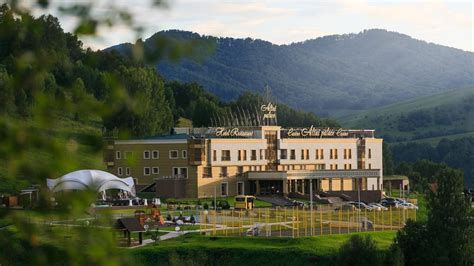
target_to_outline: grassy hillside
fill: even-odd
[[[156,246],[148,246],[128,251],[134,259],[144,265],[158,264],[163,265],[308,265],[312,264],[323,265],[334,265],[334,259],[341,245],[350,238],[351,234],[336,235],[312,237],[294,239],[290,238],[250,238],[228,237],[209,237],[194,235],[190,235],[161,242]],[[395,236],[395,231],[389,232],[378,232],[362,233],[371,235],[376,242],[381,254],[387,250]]]
[[[350,115],[342,115],[338,120],[346,127],[352,127],[373,128],[378,131],[379,136],[382,136],[389,142],[422,141],[435,144],[442,138],[460,138],[474,135],[474,86],[460,90],[450,91],[432,96],[413,99],[381,108],[377,108]]]

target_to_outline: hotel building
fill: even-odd
[[[232,116],[234,120],[218,119],[225,125],[206,128],[177,128],[172,135],[133,140],[120,140],[108,139],[104,156],[108,171],[120,177],[132,176],[136,180],[137,187],[155,191],[158,197],[189,198],[200,198],[216,196],[232,196],[244,194],[265,195],[286,195],[297,194],[301,196],[308,195],[311,185],[314,192],[328,195],[343,196],[355,199],[360,191],[361,199],[374,200],[380,199],[383,181],[382,170],[382,139],[376,138],[374,130],[351,130],[313,127],[301,128],[283,128],[276,125],[276,106],[270,103],[261,106],[252,121],[243,123]]]

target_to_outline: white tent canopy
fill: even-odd
[[[107,172],[99,170],[79,170],[67,174],[57,179],[47,179],[47,187],[53,192],[57,192],[67,190],[81,190],[92,189],[98,192],[102,192],[109,189],[120,189],[129,192],[135,197],[135,191],[134,182],[132,177],[120,178]]]

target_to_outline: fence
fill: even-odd
[[[275,208],[259,208],[251,210],[200,210],[197,219],[199,226],[199,231],[209,235],[240,236],[250,235],[251,236],[265,236],[294,237],[311,236],[327,234],[339,234],[366,231],[374,231],[397,230],[403,227],[407,219],[416,220],[416,210],[412,209],[392,208],[388,208],[388,210],[354,210],[337,208],[321,205],[313,207],[313,212],[307,207]]]

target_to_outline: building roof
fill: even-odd
[[[132,177],[120,178],[107,172],[99,170],[79,170],[67,174],[57,179],[47,179],[47,186],[51,191],[56,192],[67,190],[81,190],[92,189],[101,192],[110,189],[119,189],[127,191],[135,195],[135,189],[134,182]]]
[[[146,231],[144,228],[136,218],[132,217],[127,217],[129,218],[122,218],[118,219],[116,225],[116,229],[124,230],[122,229],[124,229],[130,232],[144,232]]]
[[[383,179],[388,181],[395,180],[408,180],[410,179],[406,176],[402,175],[386,175],[388,176],[384,176]]]

